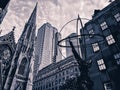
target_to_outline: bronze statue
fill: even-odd
[[[91,66],[92,62],[91,61],[87,62],[86,60],[82,60],[82,59],[75,49],[72,42],[71,42],[69,38],[69,42],[72,49],[73,54],[78,63],[80,72],[80,75],[77,80],[78,88],[78,90],[80,89],[81,90],[92,90],[93,83],[90,78],[88,74],[90,66]]]

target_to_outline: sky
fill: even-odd
[[[14,25],[16,27],[15,32],[15,37],[16,43],[23,30],[25,24],[29,18],[35,6],[36,2],[38,2],[37,20],[37,31],[44,23],[49,22],[50,24],[58,29],[59,32],[64,24],[65,25],[68,21],[69,21],[73,19],[77,18],[78,14],[79,14],[81,18],[84,18],[91,19],[95,9],[101,9],[105,7],[105,6],[109,4],[108,0],[11,0],[8,9],[8,11],[4,19],[2,24],[0,25],[0,29],[2,29],[2,31],[1,35],[4,35],[11,31]],[[63,38],[68,36],[71,33],[75,32],[76,29],[75,28],[76,21],[73,22],[67,25],[66,26],[62,31],[61,33],[63,37]],[[83,20],[83,22],[88,22],[84,20]]]

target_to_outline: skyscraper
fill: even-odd
[[[11,66],[6,82],[4,86],[4,90],[26,90],[29,74],[31,70],[30,71],[31,66],[31,62],[33,54],[34,48],[35,35],[36,27],[36,17],[37,7],[37,3],[28,21],[25,25],[24,29],[21,36],[18,41],[15,52],[13,56]]]
[[[60,34],[58,33],[57,29],[50,24],[48,23],[46,23],[40,27],[38,31],[36,42],[35,53],[35,57],[34,70],[34,74],[36,74],[38,70],[39,70],[48,65],[52,63],[55,63],[57,59],[60,60],[61,58],[60,53],[58,51],[57,42],[60,38]]]
[[[0,0],[0,23],[2,23],[3,19],[5,16],[7,12],[8,5],[10,0]]]

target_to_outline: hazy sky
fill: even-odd
[[[77,18],[78,13],[81,16],[79,17],[91,19],[92,14],[93,16],[94,9],[101,9],[108,5],[108,0],[11,0],[8,10],[8,12],[4,19],[4,20],[0,28],[1,29],[3,30],[1,35],[3,35],[11,31],[14,25],[15,27],[16,25],[15,35],[16,41],[17,41],[23,30],[25,24],[30,16],[31,13],[37,1],[38,3],[37,20],[37,29],[45,23],[48,22],[52,24],[52,25],[58,29],[58,32],[61,29],[64,24],[70,20]],[[62,34],[64,37],[73,32],[75,32],[75,22],[72,23],[66,26],[67,27],[63,29]]]

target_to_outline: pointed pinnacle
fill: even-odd
[[[37,8],[38,3],[37,1],[34,9]]]
[[[36,7],[38,4],[38,2],[36,2]]]
[[[16,27],[14,25],[12,31],[14,31]]]
[[[36,18],[37,6],[37,2],[35,7],[36,8],[34,8],[32,13],[28,21],[28,23],[35,23],[36,22]]]
[[[80,20],[80,17],[78,13],[78,20]]]

